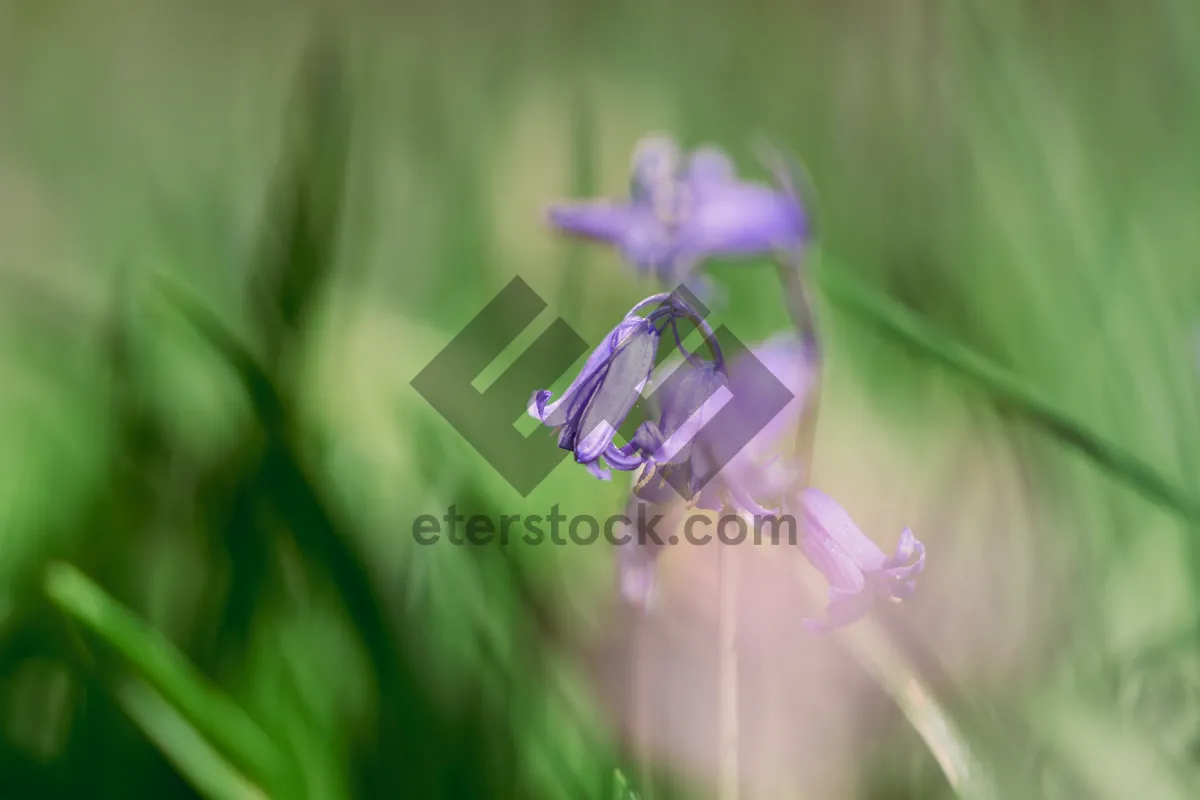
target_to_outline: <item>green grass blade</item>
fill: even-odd
[[[284,415],[282,396],[278,388],[254,354],[231,332],[213,312],[176,282],[160,273],[155,280],[164,296],[205,339],[228,361],[242,383],[262,425],[270,432],[278,431],[283,424]]]
[[[403,685],[404,668],[370,572],[344,523],[326,503],[294,440],[289,411],[276,381],[250,350],[244,346],[210,309],[164,277],[159,284],[169,299],[236,371],[270,440],[261,465],[260,488],[266,501],[272,504],[309,560],[327,571],[371,657],[381,695],[380,740],[377,756],[377,770],[391,780],[403,777],[391,768],[396,741],[413,752],[430,744],[418,731],[409,731],[399,724],[399,716],[388,708],[393,704],[410,705],[410,710],[419,716],[429,709],[426,698],[413,696]]]
[[[231,765],[230,771],[243,773],[275,797],[295,796],[288,759],[246,712],[207,680],[160,634],[113,599],[79,570],[65,563],[54,563],[47,568],[44,580],[45,593],[55,605],[117,651],[134,671],[204,739]],[[135,695],[132,699],[134,713],[145,714],[149,706],[146,697]],[[130,698],[126,697],[122,705],[128,705]],[[155,724],[168,725],[160,719]]]
[[[953,714],[947,709],[917,665],[894,641],[889,631],[872,614],[845,628],[839,629],[831,634],[871,676],[877,684],[896,704],[938,764],[952,790],[961,800],[995,800],[1007,796],[1021,796],[1027,793],[1019,775],[1003,775],[994,769],[993,762],[986,760]],[[821,594],[804,568],[795,571],[797,581],[806,593],[817,596]]]
[[[895,337],[919,353],[978,385],[995,402],[1015,412],[1057,440],[1076,449],[1117,479],[1135,489],[1148,499],[1173,511],[1191,523],[1200,523],[1200,499],[1172,482],[1153,467],[1079,422],[1013,373],[953,340],[902,307],[858,281],[841,269],[829,267],[826,258],[818,274],[820,285],[832,302],[879,332]]]
[[[898,648],[893,646],[885,632],[873,619],[866,618],[839,633],[841,640],[898,706],[908,721],[921,737],[956,794],[965,800],[998,800],[1003,796],[997,783],[998,777],[992,773],[961,728]]]
[[[303,328],[315,298],[329,278],[336,259],[347,176],[350,130],[350,110],[345,88],[338,42],[320,33],[305,51],[293,98],[283,150],[262,223],[262,234],[251,270],[264,292],[262,318],[268,328],[265,332],[272,353],[276,353],[287,337]]]
[[[616,768],[613,775],[613,800],[641,800],[640,796],[629,783],[622,771]]]
[[[117,704],[138,726],[176,768],[205,797],[214,800],[266,800],[267,795],[238,771],[170,704],[157,692],[141,680],[130,680],[119,685],[114,692]]]

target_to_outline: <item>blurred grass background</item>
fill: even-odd
[[[640,134],[667,129],[689,144],[717,141],[753,174],[753,138],[765,134],[803,159],[818,191],[822,267],[855,276],[1021,378],[1100,435],[1136,454],[1186,491],[1200,493],[1200,226],[1200,7],[1190,2],[915,0],[446,4],[2,1],[0,8],[0,784],[4,796],[413,797],[696,797],[710,792],[712,766],[680,732],[709,725],[679,710],[709,703],[703,652],[709,590],[700,554],[670,552],[663,565],[668,599],[658,620],[638,627],[617,609],[606,547],[415,548],[411,520],[455,504],[467,513],[617,513],[627,488],[565,465],[523,500],[408,386],[410,380],[513,276],[520,275],[590,342],[649,290],[608,253],[556,240],[539,223],[543,204],[560,196],[623,193],[629,152]],[[916,661],[995,774],[1020,777],[1014,797],[1193,797],[1200,775],[1200,531],[1025,422],[1019,414],[828,303],[818,303],[830,358],[816,448],[816,478],[882,545],[909,523],[929,546],[929,567],[917,597],[899,610],[923,656]],[[951,786],[890,700],[831,643],[799,638],[799,609],[761,592],[743,601],[745,797],[947,797]],[[730,298],[718,319],[749,343],[788,324],[773,272],[763,264],[714,267]],[[650,647],[660,728],[649,744],[630,733],[627,662]],[[336,33],[343,90],[296,87],[313,26]],[[237,363],[200,320],[207,314],[253,354],[261,374]]]

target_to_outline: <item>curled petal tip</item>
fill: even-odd
[[[909,528],[905,528],[900,537],[895,553],[890,561],[892,568],[900,571],[906,577],[918,574],[923,570],[926,550],[922,542],[918,540]]]
[[[534,392],[527,408],[527,413],[532,417],[545,423],[546,417],[545,409],[548,401],[552,394],[549,390],[539,390]]]
[[[582,440],[578,442],[575,449],[577,463],[593,463],[605,452],[616,433],[615,427],[606,420],[601,420],[598,425],[588,432]]]
[[[594,461],[587,464],[586,467],[590,473],[598,479],[604,481],[611,481],[611,471],[600,466],[597,462]]]

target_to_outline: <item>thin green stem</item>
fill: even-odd
[[[778,261],[780,281],[783,285],[787,307],[800,338],[804,357],[812,369],[811,385],[807,389],[807,395],[803,400],[801,419],[796,433],[795,458],[805,467],[800,480],[806,486],[811,475],[815,443],[815,436],[821,397],[821,352],[805,279],[804,267],[798,255]]]

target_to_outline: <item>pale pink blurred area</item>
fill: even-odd
[[[750,546],[725,548],[735,564],[737,637],[738,747],[744,797],[779,798],[791,796],[843,797],[853,795],[854,779],[849,759],[871,703],[878,703],[863,672],[826,637],[802,629],[801,619],[821,611],[815,597],[806,595],[795,579],[795,562]],[[661,565],[662,594],[653,612],[629,629],[621,677],[611,690],[625,710],[618,717],[630,747],[676,769],[715,777],[718,771],[719,696],[718,579],[719,545],[681,545],[667,552]]]
[[[680,544],[665,549],[659,563],[659,598],[649,615],[622,617],[625,636],[600,685],[630,747],[682,773],[718,774],[720,557],[729,558],[723,579],[735,581],[739,765],[742,797],[772,799],[795,797],[843,798],[862,796],[863,761],[906,725],[894,703],[844,645],[840,635],[807,631],[801,621],[824,616],[825,582],[788,544],[754,543],[752,534],[741,546]],[[945,393],[938,395],[937,438],[922,430],[904,430],[877,415],[852,387],[826,383],[817,435],[813,484],[837,499],[881,549],[890,553],[903,528],[909,525],[928,548],[928,561],[913,598],[885,609],[885,628],[899,626],[903,646],[916,649],[918,675],[931,691],[967,689],[976,696],[1000,696],[1021,687],[1048,660],[1070,622],[1072,576],[1050,520],[1053,510],[1041,508],[1013,445],[1003,437],[989,415]]]

